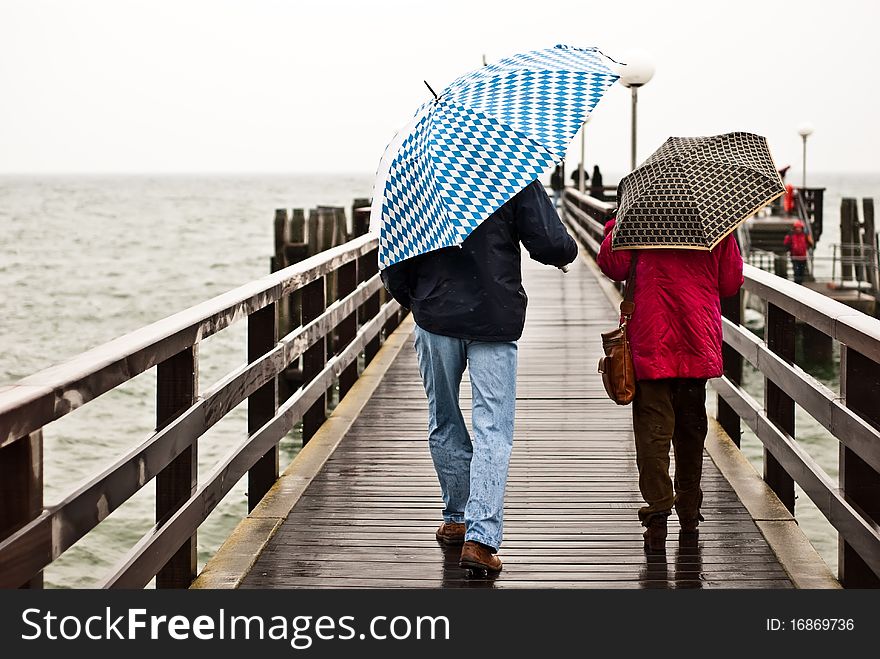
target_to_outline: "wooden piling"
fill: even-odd
[[[359,198],[354,200],[352,207],[352,232],[354,238],[365,234],[369,231],[370,213],[370,200],[365,198]]]
[[[863,198],[863,238],[862,243],[865,259],[867,279],[870,283],[872,291],[876,294],[880,289],[880,275],[878,275],[878,256],[876,252],[877,237],[874,219],[874,209],[873,198]]]
[[[309,210],[307,215],[302,209],[276,211],[276,256],[273,260],[273,268],[287,266],[346,242],[367,232],[369,227],[370,199],[358,198],[352,203],[351,230],[343,207],[321,205]],[[286,310],[279,313],[278,333],[282,337],[295,327],[308,322],[334,301],[346,296],[360,283],[367,280],[378,272],[375,250],[322,278],[320,296],[317,282],[296,293],[288,305],[280,304]],[[313,375],[314,364],[340,353],[353,339],[359,326],[379,310],[381,293],[376,293],[366,300],[356,312],[347,317],[322,340],[287,369],[279,384],[279,400],[285,400]],[[336,392],[333,386],[306,414],[303,421],[303,438],[305,443],[322,423],[328,406],[332,407]],[[357,363],[346,369],[339,377],[339,397],[343,397],[357,378]],[[379,335],[366,344],[364,352],[365,364],[378,352],[380,340]],[[400,320],[396,314],[385,327],[386,333],[390,333]]]
[[[289,231],[290,227],[288,213],[287,209],[275,209],[274,229],[275,261],[272,267],[273,272],[281,269],[287,265],[284,261],[284,246],[290,242],[290,238]]]
[[[841,263],[841,280],[845,282],[853,279],[853,271],[852,262],[855,255],[852,246],[855,241],[855,232],[854,230],[858,223],[856,198],[844,198],[841,200],[840,223]]]

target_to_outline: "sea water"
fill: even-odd
[[[0,288],[3,308],[0,318],[0,385],[7,384],[269,273],[274,246],[274,209],[336,204],[350,209],[354,199],[371,196],[372,175],[194,177],[176,176],[0,177]],[[44,432],[44,503],[54,503],[133,446],[149,437],[155,428],[155,368],[48,426]],[[44,571],[47,587],[90,587],[96,585],[152,525],[155,488],[148,485]],[[205,389],[246,360],[246,323],[241,321],[202,342],[199,348],[199,388]],[[246,477],[230,492],[198,532],[199,570],[246,513]],[[242,404],[199,439],[198,446],[200,483],[232,446],[247,435],[247,403]],[[282,442],[282,463],[296,452],[296,432]]]

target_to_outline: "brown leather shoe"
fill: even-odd
[[[665,552],[665,545],[667,534],[667,519],[665,515],[655,515],[648,520],[647,528],[643,535],[645,549],[652,552]]]
[[[446,545],[460,545],[464,543],[464,539],[466,528],[464,523],[450,522],[443,522],[438,529],[435,534],[438,541]]]
[[[677,510],[681,530],[680,532],[684,534],[698,534],[698,526],[701,521],[705,521],[698,508],[695,510]]]
[[[468,541],[463,544],[459,565],[463,568],[480,571],[484,570],[489,573],[499,573],[502,569],[502,562],[492,551],[489,547],[480,543],[472,541]]]

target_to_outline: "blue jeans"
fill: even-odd
[[[503,504],[513,440],[516,392],[517,342],[489,342],[461,339],[434,334],[415,326],[415,344],[420,370],[429,404],[429,446],[444,501],[443,519],[449,522],[464,522],[466,526],[465,540],[483,543],[497,550],[501,545],[503,529]],[[472,410],[472,439],[459,406],[460,386],[464,369],[468,367],[473,395]]]

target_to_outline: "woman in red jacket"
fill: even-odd
[[[700,519],[702,454],[707,430],[705,403],[707,379],[722,376],[722,331],[720,298],[736,294],[743,282],[741,253],[733,236],[728,234],[712,251],[676,249],[638,249],[634,287],[635,309],[628,326],[637,383],[633,407],[633,422],[640,490],[647,505],[639,509],[639,517],[646,529],[644,535],[646,548],[653,551],[664,551],[668,518],[674,506],[683,533],[696,533]],[[597,260],[602,271],[613,280],[622,281],[628,276],[633,250],[611,250],[612,219],[606,226],[606,233]],[[676,466],[674,484],[669,475],[670,445],[675,452]]]
[[[801,284],[804,278],[809,248],[813,246],[813,241],[812,236],[804,233],[804,224],[799,220],[795,220],[792,226],[792,231],[784,237],[784,246],[788,249],[792,263],[794,279],[795,283]]]

